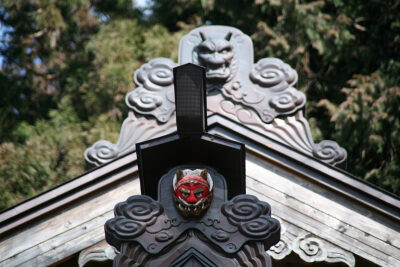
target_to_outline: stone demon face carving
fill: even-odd
[[[210,205],[212,200],[213,190],[213,182],[210,176],[205,169],[203,170],[198,169],[194,170],[187,169],[182,171],[178,169],[174,178],[172,187],[175,204],[178,210],[183,217],[199,216],[203,215]]]
[[[203,41],[196,47],[194,57],[194,63],[201,65],[206,68],[206,77],[209,82],[214,83],[221,83],[225,82],[229,80],[234,76],[235,68],[234,46],[230,41],[232,34],[230,31],[224,38],[216,39],[207,38],[204,33],[200,32],[200,35]]]

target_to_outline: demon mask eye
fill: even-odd
[[[201,188],[197,189],[195,189],[194,192],[195,196],[198,198],[202,197],[205,190]]]
[[[184,197],[188,197],[190,193],[190,190],[183,188],[181,188],[179,189],[181,193]]]

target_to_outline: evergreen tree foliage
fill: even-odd
[[[1,21],[8,31],[3,38],[2,53],[4,60],[0,74],[1,87],[0,162],[0,209],[17,203],[85,172],[85,166],[83,155],[85,149],[98,140],[104,139],[116,142],[119,136],[120,125],[127,112],[124,100],[125,94],[135,88],[132,79],[133,71],[149,60],[157,56],[177,59],[177,45],[183,33],[170,34],[161,24],[151,25],[143,23],[140,12],[136,12],[131,4],[132,11],[117,17],[118,6],[109,13],[101,13],[108,4],[102,1],[97,7],[87,1],[33,1],[4,1],[1,10]],[[19,30],[20,24],[25,22],[17,17],[36,17],[42,10],[52,10],[51,14],[59,14],[48,24],[39,24],[35,21],[30,21],[23,31]],[[63,25],[55,36],[55,46],[47,45],[51,40],[54,30],[51,25]],[[70,18],[75,14],[80,12],[79,17]]]
[[[306,115],[311,125],[314,140],[333,139],[348,150],[347,170],[357,176],[394,193],[400,195],[400,29],[400,1],[325,0],[317,1],[283,0],[152,0],[146,12],[130,0],[3,0],[0,4],[0,20],[2,31],[0,51],[3,60],[0,71],[0,190],[0,209],[8,207],[85,172],[83,151],[97,140],[106,139],[116,143],[121,123],[127,112],[124,102],[125,94],[135,88],[132,79],[133,71],[152,58],[165,57],[177,60],[178,42],[183,35],[195,27],[210,24],[235,26],[250,36],[254,43],[256,60],[265,57],[278,57],[293,66],[299,73],[298,89],[307,95]]]

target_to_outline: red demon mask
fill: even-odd
[[[208,208],[211,203],[212,197],[212,181],[210,176],[206,170],[191,170],[187,169],[182,171],[178,169],[173,182],[173,190],[175,203],[178,209],[183,216],[200,216]]]

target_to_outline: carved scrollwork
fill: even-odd
[[[287,221],[283,221],[278,218],[281,224],[281,240],[269,249],[268,254],[276,260],[282,260],[293,251],[303,260],[307,262],[340,262],[344,263],[350,267],[354,267],[355,263],[355,259],[353,254],[339,247],[292,224]]]
[[[355,259],[353,254],[329,242],[311,234],[312,233],[307,232],[302,229],[287,223],[288,222],[281,222],[282,228],[284,229],[288,227],[290,229],[281,234],[281,240],[274,246],[269,249],[268,253],[273,258],[277,260],[281,260],[291,253],[292,251],[299,255],[300,258],[306,262],[340,262],[344,263],[350,267],[355,267]]]
[[[163,212],[163,208],[160,203],[145,195],[140,195],[138,196],[134,196],[130,197],[124,202],[118,203],[115,207],[114,212],[116,216],[122,216],[125,218],[146,223],[146,225],[150,225],[154,224],[156,217]]]
[[[222,91],[225,96],[239,102],[245,106],[254,109],[258,114],[264,123],[270,123],[279,115],[284,115],[292,113],[304,106],[305,102],[305,94],[292,87],[297,81],[297,73],[291,67],[280,60],[275,58],[264,58],[254,65],[249,75],[251,81],[235,81],[224,86]]]
[[[179,65],[190,62],[204,66],[206,70],[207,88],[213,91],[208,94],[208,109],[242,123],[261,129],[260,133],[317,158],[329,164],[337,165],[344,161],[347,156],[345,150],[332,141],[327,140],[317,144],[313,142],[309,125],[306,119],[300,115],[306,101],[305,95],[294,87],[298,79],[296,71],[280,59],[272,58],[264,58],[255,63],[253,61],[253,46],[250,38],[239,30],[232,27],[220,26],[206,26],[194,30],[182,38],[179,50]],[[168,58],[156,58],[141,66],[135,73],[134,78],[137,88],[126,95],[126,103],[132,111],[121,129],[121,137],[116,145],[104,140],[97,142],[85,151],[85,158],[88,163],[98,166],[135,150],[134,143],[174,132],[176,126],[174,118],[175,109],[172,70],[177,64]],[[215,95],[224,100],[209,105]],[[137,120],[136,115],[143,116]]]
[[[111,239],[119,241],[114,241],[117,245],[122,241],[128,241],[143,234],[148,226],[153,225],[156,221],[158,216],[163,212],[163,208],[161,204],[150,197],[143,195],[129,197],[126,201],[117,204],[114,209],[115,217],[107,221],[105,225],[105,232],[109,235]]]
[[[155,256],[172,245],[180,242],[180,236],[188,231],[197,231],[211,246],[220,248],[226,253],[231,254],[237,252],[245,245],[250,243],[259,242],[263,244],[264,251],[279,241],[280,233],[280,226],[278,221],[270,217],[270,206],[266,203],[258,200],[255,196],[247,195],[237,195],[230,201],[226,201],[226,183],[223,177],[210,167],[200,168],[186,166],[182,171],[175,167],[159,179],[159,198],[157,202],[150,197],[145,195],[130,197],[125,201],[116,205],[114,209],[115,218],[108,220],[105,225],[105,235],[107,242],[122,252],[125,243],[139,243],[144,250]],[[206,210],[203,216],[195,216],[188,219],[181,215],[177,208],[173,208],[173,192],[170,187],[177,180],[185,182],[183,175],[187,175],[190,187],[195,179],[204,186],[205,178],[209,176],[213,178],[207,179],[212,186],[214,193],[218,196],[213,200],[210,208]],[[201,178],[193,175],[200,172]],[[203,186],[196,188],[205,190]],[[182,190],[183,194],[188,190]],[[189,189],[183,187],[180,189]]]
[[[249,195],[240,195],[235,197],[230,201],[224,204],[221,209],[222,212],[228,219],[233,225],[239,225],[239,224],[252,221],[257,218],[264,214],[270,214],[270,209],[269,205],[265,202],[259,201],[256,197]],[[255,225],[249,225],[248,228],[259,227]]]
[[[106,227],[108,231],[114,233],[116,237],[120,239],[121,240],[129,240],[135,237],[140,235],[145,231],[146,225],[143,223],[132,220],[121,216],[118,216],[108,221]]]
[[[265,58],[260,60],[254,65],[250,74],[250,78],[256,83],[260,84],[262,87],[271,91],[278,92],[286,89],[294,85],[297,81],[297,72],[290,67],[289,65],[284,63],[280,60],[276,58]]]
[[[96,166],[106,163],[118,157],[126,154],[135,150],[135,143],[143,141],[163,135],[171,133],[176,130],[176,122],[173,118],[166,123],[162,124],[157,123],[155,120],[148,120],[143,117],[136,117],[134,113],[131,111],[121,127],[121,132],[117,144],[114,144],[108,141],[102,140],[95,143],[84,152],[85,160],[90,164]]]
[[[241,223],[239,228],[241,232],[245,235],[255,238],[256,238],[268,235],[276,225],[272,223],[272,221],[270,217],[265,215],[262,215],[250,221],[244,222]]]
[[[108,162],[119,156],[119,150],[117,146],[106,140],[101,140],[97,142],[92,146],[85,151],[85,159],[89,162],[96,165],[100,165],[107,162]]]
[[[163,100],[159,95],[141,91],[143,92],[138,93],[133,97],[129,99],[131,103],[133,102],[136,107],[140,107],[143,111],[151,111],[155,109],[163,104]]]
[[[290,243],[282,236],[281,240],[276,244],[270,248],[269,253],[274,259],[279,260],[283,259],[284,258],[291,253],[292,249],[290,246]]]
[[[274,96],[270,99],[269,103],[272,108],[279,112],[289,112],[295,109],[296,109],[296,107],[304,105],[305,101],[304,95],[300,92],[296,90],[293,88],[289,88],[289,89],[282,93]]]
[[[173,76],[172,69],[175,65],[175,63],[168,59],[164,59],[158,58],[160,59],[153,60],[146,64],[136,73],[135,80],[138,84],[142,84],[146,89],[153,91],[163,90],[165,86],[171,85],[173,82]]]
[[[259,238],[267,236],[278,228],[280,227],[276,220],[270,217],[270,207],[267,202],[259,201],[255,196],[247,195],[240,195],[233,198],[229,201],[222,205],[221,210],[231,224],[237,226],[240,232],[244,235],[253,238]]]
[[[134,80],[138,87],[133,91],[127,94],[126,99],[126,104],[138,113],[144,115],[153,115],[160,123],[166,123],[170,118],[175,110],[174,104],[173,83],[173,74],[172,69],[177,65],[172,60],[165,58],[152,59],[149,63],[143,65],[135,74]]]
[[[302,259],[307,262],[321,261],[325,260],[327,256],[327,252],[325,247],[321,240],[312,236],[310,235],[312,234],[307,234],[307,235],[297,238],[294,243],[293,249],[300,257]]]
[[[209,102],[208,108],[215,113],[221,114],[233,120],[248,126],[253,129],[275,140],[298,150],[306,154],[314,157],[328,164],[337,165],[343,162],[347,156],[346,150],[339,146],[336,142],[325,140],[318,144],[315,144],[312,138],[310,127],[308,122],[303,116],[302,111],[298,111],[294,116],[288,116],[283,119],[270,117],[271,110],[267,109],[263,116],[270,116],[269,119],[273,120],[273,122],[269,124],[263,123],[260,118],[253,110],[246,109],[241,105],[236,104],[223,98],[220,96],[213,96]]]
[[[323,261],[330,262],[342,262],[346,264],[350,267],[355,266],[355,260],[354,255],[335,246],[319,238],[313,236],[309,233],[299,237],[294,241],[293,246],[293,251],[297,253],[304,261],[309,262],[319,262]]]
[[[335,165],[342,162],[346,159],[347,155],[347,154],[346,150],[339,146],[336,142],[329,140],[324,140],[319,143],[314,145],[313,150],[313,155],[317,158],[329,164]]]

